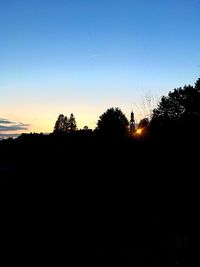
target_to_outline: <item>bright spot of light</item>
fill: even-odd
[[[140,135],[142,132],[142,128],[141,130],[140,128],[136,130],[136,134]]]

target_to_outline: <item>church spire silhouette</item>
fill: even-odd
[[[133,110],[132,110],[130,118],[130,122],[129,127],[130,125],[129,131],[130,129],[130,134],[133,134],[135,130],[135,122]]]

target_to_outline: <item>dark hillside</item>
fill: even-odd
[[[27,211],[27,216],[33,206],[38,208],[34,211],[46,225],[43,231],[46,236],[45,243],[49,238],[48,231],[53,228],[59,234],[52,237],[59,240],[61,236],[67,238],[66,244],[71,247],[69,254],[77,264],[81,262],[80,257],[89,263],[97,265],[101,263],[112,264],[133,264],[137,266],[148,266],[152,264],[158,266],[172,265],[178,262],[187,262],[192,265],[193,250],[197,219],[196,209],[198,198],[197,182],[198,174],[198,162],[195,152],[198,148],[198,143],[191,139],[184,143],[183,141],[177,142],[176,138],[161,141],[153,138],[141,139],[120,138],[112,139],[101,138],[90,133],[88,134],[78,132],[74,134],[45,136],[41,135],[23,135],[17,139],[0,142],[1,156],[1,178],[3,183],[10,187],[21,188],[27,196],[27,201],[23,202],[23,206]],[[55,251],[63,249],[63,245],[59,244]],[[41,230],[38,224],[39,230],[35,229],[38,234]],[[53,216],[48,223],[49,216]]]

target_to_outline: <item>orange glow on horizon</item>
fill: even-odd
[[[26,101],[13,104],[4,109],[4,112],[1,112],[1,118],[4,118],[16,123],[16,124],[21,123],[26,124],[27,130],[6,131],[5,133],[14,133],[18,134],[25,133],[49,133],[53,132],[54,126],[56,121],[58,117],[61,113],[69,117],[72,112],[76,119],[78,129],[83,129],[83,127],[87,125],[91,129],[95,129],[100,115],[102,115],[106,110],[112,106],[111,104],[100,104],[96,106],[91,105],[87,103],[80,103],[67,105],[62,103],[52,103],[34,102],[30,103],[27,99]],[[131,107],[119,107],[123,110],[121,111],[125,110],[125,114],[129,119]],[[142,134],[136,131],[134,134],[137,135]],[[137,120],[139,120],[140,116],[136,114]]]
[[[143,129],[140,128],[136,130],[136,134],[139,135],[141,135],[143,130]]]

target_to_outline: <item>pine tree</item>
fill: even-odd
[[[69,121],[66,115],[63,120],[63,124],[64,132],[68,132],[69,130]]]
[[[54,133],[58,133],[66,131],[65,130],[65,125],[64,121],[65,123],[65,118],[63,114],[61,114],[59,115],[54,127]]]
[[[70,115],[70,117],[68,121],[69,131],[72,132],[76,130],[77,128],[76,121],[74,116],[73,113]]]

